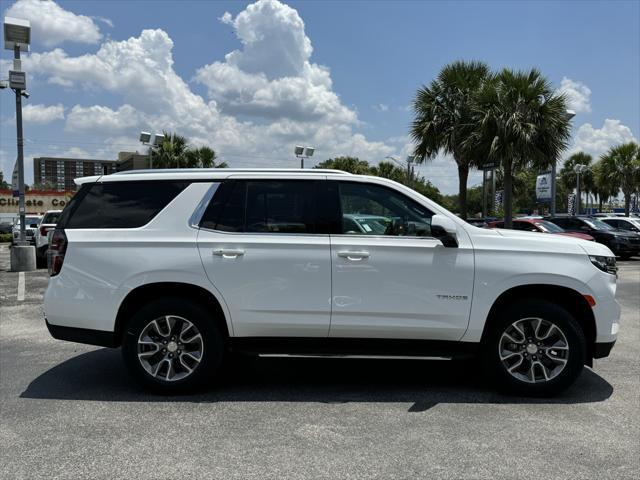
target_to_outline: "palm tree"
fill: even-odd
[[[365,175],[369,173],[370,167],[367,161],[355,157],[345,156],[337,157],[333,159],[329,159],[318,164],[315,168],[336,169],[355,174],[361,174]]]
[[[549,166],[566,147],[570,136],[570,126],[566,111],[566,101],[564,95],[556,93],[550,82],[535,69],[528,72],[514,71],[505,69],[483,84],[474,101],[475,126],[467,141],[469,146],[480,147],[480,151],[487,151],[488,160],[500,163],[504,174],[504,185],[503,204],[505,216],[505,228],[512,228],[513,200],[513,174],[521,169],[530,168],[542,169]]]
[[[214,150],[206,146],[194,149],[188,149],[185,153],[185,166],[193,168],[228,168],[227,162],[215,163],[216,155]]]
[[[413,102],[414,117],[410,134],[415,143],[414,155],[417,162],[433,159],[439,152],[452,155],[458,167],[460,214],[464,220],[467,216],[467,181],[470,167],[484,162],[484,157],[476,147],[469,142],[465,142],[473,122],[473,98],[490,74],[490,69],[485,63],[473,61],[456,61],[443,67],[438,76],[430,85],[419,89]]]
[[[600,174],[602,178],[611,182],[611,184],[616,186],[616,193],[620,188],[624,194],[625,208],[625,215],[629,217],[631,195],[638,191],[640,180],[640,148],[634,141],[611,148],[601,158],[602,165]]]
[[[603,208],[603,203],[613,196],[616,196],[619,190],[619,185],[603,173],[603,162],[600,160],[595,163],[591,170],[593,174],[593,192],[597,195],[599,204],[599,211],[602,212]]]
[[[187,141],[185,137],[172,133],[163,132],[165,136],[163,141],[160,145],[151,147],[152,149],[153,163],[154,168],[176,168],[185,167],[187,160],[186,156],[187,148]]]
[[[581,183],[581,190],[586,193],[595,193],[594,175],[591,167],[592,165],[592,156],[583,152],[576,152],[567,159],[559,172],[560,180],[565,188],[569,191],[571,191],[576,187],[577,181],[577,175],[575,171],[575,165],[584,165],[590,168],[582,172],[580,177]]]

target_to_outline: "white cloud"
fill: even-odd
[[[23,107],[23,120],[25,123],[40,124],[46,124],[56,120],[60,120],[64,119],[64,108],[62,104],[52,105],[48,106],[40,104],[28,104]]]
[[[234,18],[228,12],[220,18],[223,23],[232,25],[238,38],[242,44],[242,49],[226,54],[224,62],[215,62],[198,70],[194,79],[207,86],[209,95],[225,113],[247,115],[270,120],[283,118],[301,121],[327,121],[356,124],[357,114],[343,105],[338,96],[332,89],[332,82],[328,68],[309,62],[313,50],[310,39],[305,34],[304,23],[296,10],[275,0],[260,0],[248,7]]]
[[[375,106],[374,104],[372,108],[377,111],[381,112],[385,112],[389,111],[389,107],[387,104],[381,103],[376,105]]]
[[[563,77],[559,91],[566,95],[569,109],[573,110],[577,113],[587,113],[591,112],[590,98],[591,94],[591,90],[586,85],[581,82],[572,80],[566,77]]]
[[[590,154],[596,158],[606,152],[609,148],[618,144],[634,141],[637,141],[630,128],[624,125],[618,119],[605,119],[602,128],[594,128],[591,124],[587,123],[580,126],[576,133],[573,146],[570,151],[572,153],[582,151]]]
[[[120,107],[115,111],[108,107],[95,105],[88,107],[83,107],[77,104],[72,108],[67,116],[67,120],[65,128],[69,131],[79,132],[84,131],[94,131],[103,135],[109,135],[130,130],[134,130],[141,122],[140,114],[131,106],[126,104]]]
[[[355,155],[374,163],[395,151],[393,147],[383,142],[373,142],[353,130],[359,125],[356,112],[344,106],[333,89],[328,69],[308,62],[312,51],[310,41],[304,32],[304,25],[296,11],[276,1],[261,0],[234,17],[222,16],[234,25],[243,48],[227,54],[224,61],[205,66],[197,73],[198,80],[207,82],[210,97],[207,101],[192,91],[189,86],[173,69],[173,42],[164,30],[143,30],[139,36],[120,41],[106,40],[95,53],[72,57],[59,48],[43,53],[34,53],[25,58],[25,68],[48,81],[67,87],[73,85],[93,91],[106,90],[121,98],[123,105],[75,105],[68,114],[66,128],[115,143],[131,143],[138,128],[143,129],[177,131],[196,144],[209,144],[219,152],[221,157],[235,166],[294,166],[295,162],[291,150],[298,143],[315,146],[317,162],[338,155]],[[235,117],[243,113],[243,121]]]
[[[32,38],[37,42],[41,42],[48,47],[52,47],[66,41],[93,44],[97,43],[102,37],[101,31],[91,18],[83,15],[77,15],[60,7],[56,2],[48,0],[19,0],[5,11],[6,16],[30,20],[32,29]]]

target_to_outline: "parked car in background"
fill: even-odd
[[[0,222],[0,234],[11,234],[12,232],[13,223],[11,222]]]
[[[25,233],[26,237],[25,239],[29,244],[35,245],[35,235],[39,224],[42,219],[42,216],[27,215],[25,218]],[[12,244],[16,245],[20,238],[20,221],[17,217],[12,227]]]
[[[606,217],[599,219],[617,229],[631,232],[636,233],[640,235],[640,219],[633,217]]]
[[[588,216],[558,216],[554,217],[545,217],[545,219],[559,226],[565,230],[571,232],[585,233],[591,236],[598,242],[609,247],[614,254],[624,259],[628,259],[632,256],[640,254],[640,236],[634,233],[617,229],[597,218]]]
[[[568,232],[552,222],[539,218],[522,218],[522,219],[513,219],[513,229],[515,230],[537,232],[554,234],[568,236],[583,239],[581,240],[596,241],[593,237],[587,234],[578,232]],[[496,221],[488,223],[488,228],[504,228],[504,221]]]
[[[525,395],[553,395],[574,382],[586,364],[608,355],[617,337],[620,308],[616,301],[616,259],[610,249],[598,243],[521,231],[476,228],[410,188],[387,179],[327,170],[175,169],[164,171],[131,172],[77,179],[80,188],[65,208],[52,237],[49,252],[50,279],[44,298],[44,315],[50,333],[57,339],[121,348],[125,363],[139,383],[163,393],[185,392],[215,377],[229,352],[281,355],[477,358],[499,387]]]
[[[63,210],[49,210],[44,215],[36,231],[35,235],[36,259],[39,264],[46,264],[46,256],[49,244],[48,237],[48,232],[53,231]]]

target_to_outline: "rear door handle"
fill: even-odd
[[[352,261],[360,261],[369,258],[370,255],[368,251],[338,251],[338,257],[345,258]]]
[[[213,255],[220,256],[224,258],[236,258],[240,256],[244,255],[245,251],[242,249],[216,249],[218,250],[213,250]]]

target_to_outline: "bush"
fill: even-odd
[[[9,233],[5,233],[7,234],[0,234],[0,243],[9,242],[13,241],[12,240],[12,235]]]

